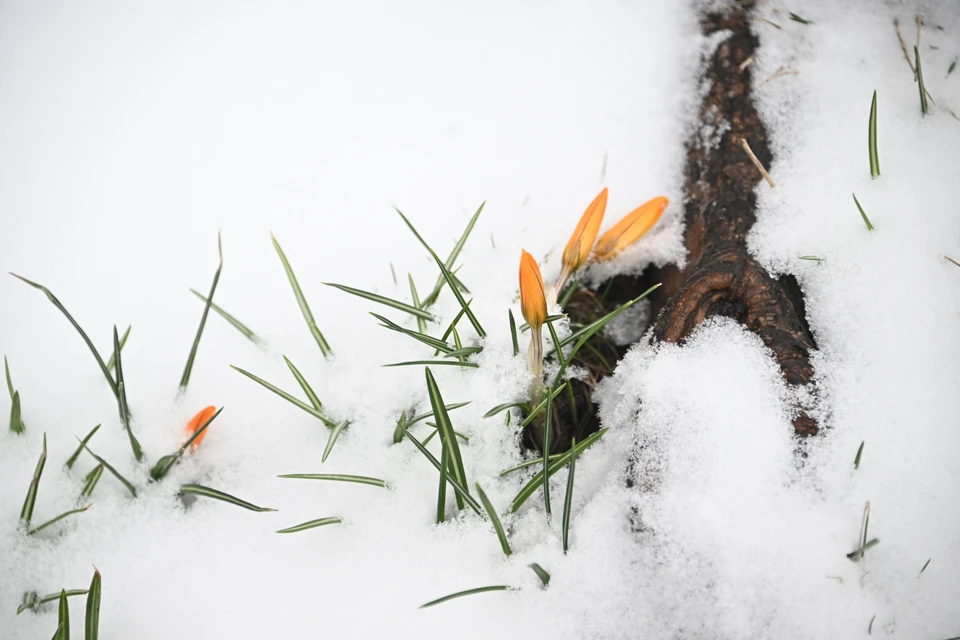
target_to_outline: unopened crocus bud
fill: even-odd
[[[648,232],[658,221],[669,202],[666,197],[659,196],[643,204],[622,219],[600,237],[594,253],[594,261],[599,262],[611,259]]]

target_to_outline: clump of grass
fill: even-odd
[[[420,606],[419,609],[425,609],[455,599],[466,596],[482,593],[498,591],[505,591],[515,589],[507,585],[496,585],[471,589],[451,594],[426,603]]]
[[[185,484],[180,487],[180,494],[185,495],[191,495],[209,498],[221,501],[253,511],[258,512],[275,512],[276,509],[258,506],[226,493],[215,489],[197,484]]]
[[[875,89],[873,96],[869,115],[868,130],[868,146],[870,169],[871,176],[875,178],[880,176],[880,169],[877,145],[877,93]]]
[[[863,208],[859,202],[855,194],[852,194],[855,203],[859,211],[866,226],[868,231],[873,231],[874,227],[871,223],[868,217]]]
[[[920,95],[921,111],[923,115],[928,115],[928,107],[927,94],[925,89],[919,52],[918,47],[914,46],[915,60],[915,66]]]
[[[317,326],[316,322],[296,277],[281,247],[271,231],[271,241],[281,261],[303,316],[311,333],[325,358],[330,358],[332,355],[332,351],[329,345]]]
[[[26,427],[22,419],[21,405],[21,401],[19,393],[14,387],[12,381],[8,363],[6,355],[4,358],[4,365],[6,382],[11,401],[11,407],[9,423],[9,430],[14,433],[22,435],[25,431]]]
[[[218,241],[219,263],[213,279],[210,291],[207,297],[204,309],[196,335],[191,348],[185,368],[180,381],[180,387],[181,391],[185,390],[188,385],[200,341],[211,306],[214,295],[221,273],[223,265],[222,246],[220,234],[218,232]]]

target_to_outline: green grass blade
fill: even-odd
[[[210,308],[219,315],[248,339],[256,344],[262,344],[265,342],[245,325],[236,318],[214,303],[197,291],[191,288],[190,291],[202,301],[206,304],[208,303]]]
[[[292,479],[323,480],[329,481],[353,483],[368,485],[384,488],[388,487],[387,482],[381,479],[366,476],[343,474],[285,474],[277,478]]]
[[[39,526],[28,531],[26,535],[32,535],[71,515],[84,512],[92,506],[92,503],[84,507],[68,511],[54,518]]]
[[[452,270],[453,266],[475,225],[485,205],[484,201],[479,207],[468,223],[466,228],[449,255],[445,263],[448,270]],[[434,303],[438,297],[441,291],[445,281],[442,275],[437,281],[434,288],[429,296],[425,299],[424,304],[428,306]]]
[[[915,65],[920,94],[921,110],[923,115],[928,115],[928,104],[926,91],[923,78],[921,63],[918,47],[914,46],[915,58]]]
[[[531,466],[542,465],[544,459],[541,457],[531,459],[509,468],[499,473],[499,477],[503,477],[512,473]],[[549,458],[551,465],[560,458],[566,455],[565,451],[564,453],[552,454]]]
[[[439,524],[445,522],[446,490],[448,479],[449,457],[449,450],[446,446],[441,448],[441,462],[438,493],[436,522]]]
[[[564,360],[562,348],[560,345],[560,341],[558,337],[552,322],[548,320],[545,324],[546,324],[554,346],[554,353],[555,353],[559,363],[562,367],[566,367]]]
[[[402,412],[401,417],[398,421],[394,433],[394,443],[396,444],[402,441],[404,427],[408,428],[421,421],[434,415],[432,410],[423,414],[417,415],[408,421],[406,417],[406,411]],[[445,406],[448,412],[470,404],[469,400],[468,402],[456,403],[449,404]]]
[[[11,399],[12,401],[14,396],[15,390],[12,381],[7,358],[8,357],[4,356],[4,361],[5,377],[8,390]]]
[[[350,294],[381,304],[385,305],[425,320],[431,321],[435,318],[428,312],[403,302],[374,293],[335,283],[323,282],[324,285],[333,287]]]
[[[42,597],[37,597],[36,592],[24,593],[24,602],[18,606],[17,615],[28,609],[33,609],[40,605],[60,599],[61,592],[47,595]],[[83,595],[89,592],[85,589],[80,590],[64,590],[62,592],[67,598],[79,595]]]
[[[489,410],[483,417],[484,419],[492,417],[503,411],[514,407],[523,409],[528,412],[530,411],[530,407],[529,403],[523,402],[511,402],[498,405]]]
[[[536,417],[542,411],[546,408],[547,401],[545,397],[528,415],[521,423],[520,428],[521,430],[527,427]],[[557,386],[551,393],[552,398],[556,398],[568,384],[565,380],[564,382]]]
[[[9,424],[9,430],[14,433],[19,434],[23,434],[25,430],[25,426],[22,420],[21,413],[21,404],[19,392],[15,391],[12,399]]]
[[[305,378],[287,357],[283,355],[283,359],[301,387],[310,402],[317,411],[322,411],[322,404],[318,397],[308,383]]]
[[[441,339],[442,341],[446,342],[456,329],[457,324],[463,316],[465,312],[465,308],[461,308],[445,331]],[[467,303],[468,308],[474,299],[470,299]]]
[[[113,334],[114,350],[116,357],[115,363],[116,379],[118,391],[118,399],[119,411],[122,424],[127,433],[135,459],[139,462],[143,460],[144,455],[140,445],[133,433],[130,424],[130,413],[127,403],[125,383],[122,366],[122,360],[116,327],[114,324]]]
[[[74,464],[82,452],[84,448],[94,435],[99,429],[101,425],[97,424],[87,435],[81,442],[81,443],[65,464],[66,468],[71,469]]]
[[[84,445],[84,449],[101,465],[102,465],[116,478],[124,485],[134,498],[137,496],[136,488],[113,467],[102,458],[90,450],[88,446]]]
[[[501,545],[502,550],[506,556],[510,556],[512,552],[502,524],[496,510],[480,485],[476,482],[475,486],[481,501],[493,525]]]
[[[855,561],[863,557],[863,556],[867,550],[879,544],[880,540],[875,538],[864,544],[856,550],[846,555],[847,558]]]
[[[505,585],[496,585],[494,586],[489,586],[476,588],[454,593],[432,601],[420,606],[419,609],[423,609],[437,605],[451,600],[470,595],[488,592],[499,591],[504,591],[512,589],[512,587]]]
[[[102,464],[98,464],[87,476],[84,481],[84,486],[81,492],[81,498],[89,498],[94,490],[102,475],[104,468]]]
[[[85,633],[84,640],[98,640],[99,632],[99,616],[101,597],[101,575],[96,568],[87,596],[85,618]]]
[[[275,531],[276,533],[281,534],[295,533],[327,525],[342,523],[342,519],[338,517],[326,517],[308,521],[295,526]]]
[[[548,393],[546,398],[545,423],[543,434],[543,458],[542,473],[546,479],[543,483],[543,492],[545,511],[549,520],[551,514],[551,510],[549,472],[550,465],[549,458],[552,442],[552,432],[553,428],[552,419],[553,396],[548,388]]]
[[[477,333],[482,338],[486,337],[486,333],[473,313],[456,284],[455,279],[448,269],[440,260],[436,254],[432,252],[432,256],[440,269],[443,276],[447,281],[458,302]]]
[[[569,470],[565,498],[562,520],[562,544],[564,553],[568,552],[569,544],[569,531],[572,508],[576,455],[576,438],[573,438],[569,458]]]
[[[54,635],[51,640],[65,640],[62,634],[63,634],[63,627],[62,623],[60,623]]]
[[[322,455],[321,463],[325,463],[339,437],[342,432],[351,423],[348,421],[343,421],[335,426],[330,432],[326,446]]]
[[[55,296],[44,286],[26,279],[16,274],[11,273],[11,275],[32,287],[37,289],[43,292],[54,306],[60,310],[80,335],[94,356],[103,374],[107,380],[115,396],[119,397],[117,385],[99,354],[88,336]]]
[[[807,25],[811,24],[815,24],[813,21],[805,19],[795,13],[791,12],[789,14],[790,19],[796,22]]]
[[[521,490],[511,503],[510,511],[514,513],[530,498],[543,483],[544,476],[542,471],[536,474]],[[549,475],[553,475],[569,462],[571,452],[568,451],[561,454],[554,460],[554,456],[550,456]],[[604,428],[584,439],[574,450],[577,456],[593,444],[610,429]]]
[[[868,127],[868,147],[871,177],[875,178],[880,176],[880,170],[877,139],[877,92],[874,90],[870,111]]]
[[[565,347],[570,344],[585,338],[583,343],[618,315],[644,299],[663,284],[659,283],[648,289],[638,297],[622,305],[613,311],[591,323],[583,327],[566,338],[560,341],[561,346]],[[568,363],[577,349],[566,356]]]
[[[858,200],[854,193],[852,194],[854,200],[857,207],[868,230],[873,232],[874,228],[861,205]]]
[[[329,358],[332,354],[332,350],[317,326],[315,320],[295,275],[283,251],[275,237],[271,231],[271,241],[281,261],[302,313],[310,331],[321,350],[325,358]]]
[[[408,273],[408,279],[411,292],[411,298],[414,306],[418,308],[422,308],[421,302],[413,279],[412,274]],[[420,333],[426,333],[426,321],[417,315],[418,328]]]
[[[550,578],[550,574],[543,569],[538,563],[532,563],[528,566],[531,568],[541,581],[544,587],[549,586]]]
[[[185,484],[180,487],[180,493],[186,495],[192,495],[209,498],[229,503],[252,511],[261,512],[274,512],[276,509],[261,507],[245,501],[215,489],[196,484]]]
[[[931,562],[932,558],[929,558],[924,564],[919,573],[917,577],[919,578],[923,573]]]
[[[393,331],[407,335],[412,338],[435,349],[439,352],[448,353],[452,351],[452,347],[443,340],[438,339],[421,332],[414,331],[405,328],[378,314],[370,312],[371,315],[381,322],[381,326],[389,329]]]
[[[47,457],[47,451],[46,436],[44,432],[43,439],[43,448],[30,484],[28,490],[20,515],[20,521],[24,528],[29,528],[35,504],[39,484]]]
[[[448,476],[448,481],[455,491],[457,495],[461,497],[465,503],[473,509],[479,515],[483,514],[481,506],[466,490],[455,478]],[[406,436],[438,471],[441,469],[441,463],[427,450],[425,446],[410,433],[408,429],[404,428],[404,432]]]
[[[128,325],[128,326],[120,340],[119,347],[121,351],[124,347],[131,331],[133,325]],[[107,363],[107,368],[115,374],[115,370],[116,352],[112,352],[110,358]]]
[[[865,441],[862,441],[860,445],[856,454],[854,463],[855,469],[859,469],[861,459],[865,444]]]
[[[808,255],[804,255],[806,256],[800,256],[799,259],[804,260],[822,262],[824,261],[824,259],[818,256]]]
[[[322,413],[272,384],[234,365],[229,366],[287,401],[320,420],[329,428],[336,428],[336,423]]]
[[[467,362],[444,360],[420,360],[416,361],[410,361],[381,365],[385,367],[416,366],[417,365],[446,365],[459,366],[465,368],[479,368],[478,364],[471,362]]]
[[[209,294],[207,298],[195,338],[194,340],[179,385],[182,392],[188,385],[200,341],[210,309],[215,292],[221,274],[223,263],[221,235],[218,232],[218,242],[219,262],[218,267],[215,273]]]
[[[58,622],[59,628],[56,636],[61,640],[70,640],[70,622],[68,601],[65,590],[62,590],[60,594],[58,610]]]
[[[448,447],[450,451],[450,470],[455,480],[469,493],[466,475],[458,442],[438,386],[432,373],[427,366],[425,374],[427,389],[440,437],[444,447]],[[458,508],[463,510],[463,502],[458,493]]]
[[[461,358],[483,352],[483,347],[462,347],[448,353],[443,356],[447,358]]]
[[[508,310],[509,325],[511,336],[513,351],[513,355],[517,356],[520,352],[518,340],[517,328],[514,316],[512,310]]]

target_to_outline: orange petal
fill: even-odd
[[[654,198],[640,206],[622,219],[601,236],[597,244],[594,259],[599,262],[611,259],[644,235],[656,224],[669,202],[666,197],[660,196]]]
[[[210,419],[216,411],[216,406],[208,406],[196,414],[185,427],[186,438],[188,439]],[[206,437],[209,427],[191,444],[191,450],[194,451],[199,447],[202,441]]]
[[[543,280],[539,267],[531,254],[522,249],[519,271],[521,306],[523,316],[529,325],[534,328],[539,328],[545,321],[547,314]]]
[[[562,260],[564,273],[572,274],[586,262],[592,249],[604,216],[607,203],[608,189],[604,188],[595,198],[587,208],[565,248]]]

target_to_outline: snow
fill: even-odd
[[[759,13],[783,28],[757,23],[762,48],[752,65],[760,111],[773,138],[775,190],[762,183],[750,248],[770,270],[799,278],[816,342],[817,397],[804,398],[826,429],[798,454],[789,420],[798,400],[758,338],[729,321],[709,322],[684,345],[635,346],[595,393],[608,435],[577,461],[570,553],[563,555],[558,517],[567,471],[553,476],[555,518],[548,525],[539,493],[506,522],[514,554],[505,558],[490,523],[470,515],[435,526],[437,471],[408,443],[391,443],[399,413],[429,410],[422,367],[382,368],[381,364],[431,357],[412,340],[377,327],[368,310],[416,326],[398,313],[321,285],[335,281],[408,301],[408,270],[424,296],[438,275],[432,262],[390,207],[398,206],[443,256],[482,200],[488,202],[459,262],[486,340],[461,324],[466,343],[483,345],[477,369],[433,368],[446,403],[472,401],[451,414],[456,429],[471,438],[463,448],[467,473],[503,512],[528,475],[497,476],[520,459],[514,427],[482,415],[494,405],[521,399],[528,384],[524,354],[512,357],[506,309],[518,317],[516,269],[521,247],[539,258],[548,282],[559,272],[559,255],[580,214],[603,185],[611,189],[604,229],[655,194],[672,201],[658,225],[641,243],[587,274],[588,281],[682,260],[682,149],[696,102],[699,58],[723,37],[702,38],[692,10],[679,3],[488,3],[466,9],[439,2],[346,4],[4,5],[0,15],[0,189],[0,267],[48,285],[106,353],[111,327],[134,326],[122,356],[136,432],[151,462],[177,448],[185,422],[208,403],[226,407],[200,448],[157,484],[133,461],[110,392],[80,338],[42,295],[10,277],[0,279],[0,345],[24,404],[25,436],[0,432],[0,636],[17,640],[53,633],[56,607],[14,615],[23,592],[87,587],[95,564],[104,577],[101,638],[282,637],[322,632],[340,637],[542,637],[857,637],[873,635],[950,638],[960,630],[960,531],[958,455],[960,270],[941,256],[960,258],[956,212],[960,124],[938,105],[921,117],[918,94],[891,25],[897,15],[912,45],[914,7],[811,0],[793,10],[816,24],[801,25],[768,4]],[[68,472],[61,465],[93,425],[103,422],[90,447],[138,484],[136,500],[105,473],[87,511],[29,538],[16,530],[18,513],[46,431],[50,456],[40,485],[35,524],[74,507],[90,457]],[[956,52],[960,16],[950,1],[922,5],[924,79],[939,105],[960,107],[960,72],[943,77]],[[297,388],[280,354],[297,364],[334,418],[353,421],[322,465],[327,429],[227,367],[233,363],[291,391]],[[181,398],[175,389],[203,306],[186,289],[206,291],[216,265],[216,230],[223,232],[225,266],[215,300],[266,339],[259,349],[214,315],[207,324],[189,388]],[[326,362],[309,335],[268,237],[271,229],[283,246],[336,358]],[[185,482],[208,484],[278,512],[254,513],[202,498],[185,510],[174,495]],[[880,179],[869,179],[865,123],[873,90],[879,95]],[[275,478],[280,473],[364,474],[388,480],[390,488]],[[872,533],[882,541],[859,564],[850,561],[868,499]],[[471,596],[426,610],[417,606],[456,591],[497,583],[519,590]],[[281,537],[275,530],[326,515],[345,523]],[[436,305],[438,335],[458,308],[447,291]],[[849,193],[856,192],[877,230],[867,233]],[[533,561],[552,574],[547,590],[527,566]],[[75,633],[82,621],[82,598],[70,601]],[[801,72],[763,82],[783,65]],[[865,440],[860,469],[852,460]]]

